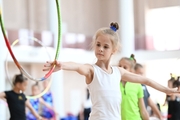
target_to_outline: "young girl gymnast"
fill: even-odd
[[[121,80],[137,83],[140,83],[145,84],[154,88],[167,94],[178,93],[180,93],[177,89],[173,89],[165,87],[154,81],[139,75],[131,73],[120,67],[114,66],[114,67],[110,65],[110,60],[113,54],[115,54],[119,47],[119,40],[118,33],[116,32],[119,28],[118,23],[111,23],[109,28],[100,28],[96,33],[94,37],[93,46],[93,47],[95,51],[95,56],[97,57],[97,61],[94,65],[88,64],[83,64],[71,62],[57,62],[59,61],[47,62],[44,66],[43,71],[47,71],[49,70],[56,64],[54,71],[55,72],[59,70],[62,70],[75,71],[84,76],[85,76],[87,85],[91,96],[92,106],[92,110],[90,114],[89,120],[121,120],[121,114],[120,110],[121,96],[120,87],[119,85]]]
[[[122,120],[149,120],[149,116],[147,110],[146,110],[143,98],[144,97],[143,92],[143,90],[141,84],[137,83],[133,83],[122,80],[121,79],[120,87],[122,96],[121,111],[122,112],[121,114]],[[125,57],[123,57],[119,62],[119,67],[123,67],[125,69],[130,72],[134,72],[134,68],[136,63],[136,61],[133,54],[129,57],[131,58]]]
[[[12,90],[3,92],[0,93],[0,98],[3,99],[5,98],[7,100],[8,108],[9,106],[10,116],[10,120],[26,120],[25,106],[26,107],[30,108],[29,109],[38,120],[42,120],[42,117],[39,115],[38,115],[29,102],[26,98],[26,97],[23,92],[24,91],[26,90],[27,84],[27,78],[26,78],[21,74],[17,75],[15,75],[15,80],[14,78],[13,84],[14,86]]]
[[[163,116],[161,115],[161,111],[160,110],[157,106],[153,101],[150,96],[150,94],[146,86],[147,85],[144,85],[142,84],[144,95],[144,102],[147,110],[147,106],[151,107],[151,112],[152,110],[153,116],[155,115],[154,119],[156,116],[159,120],[163,120]],[[143,65],[142,65],[138,63],[137,62],[134,68],[135,69],[135,73],[140,75],[144,75],[144,70]],[[152,116],[152,114],[150,115],[151,116]],[[152,117],[149,118],[151,119]]]
[[[46,103],[47,104],[52,108],[54,109],[49,109],[47,106],[43,105],[42,110],[42,114],[41,114],[45,120],[55,120],[56,118],[57,115],[58,117],[58,113],[57,113],[53,104],[53,96],[51,90],[50,92],[50,88],[49,91],[46,92],[42,97],[42,98]],[[44,89],[48,86],[49,82],[49,80],[45,80],[44,82],[43,80],[43,87]]]
[[[47,103],[40,97],[41,98],[37,98],[31,99],[28,101],[30,102],[32,106],[36,111],[37,112],[39,113],[40,111],[40,105],[42,105],[49,109],[49,110],[54,111],[54,108],[50,105]],[[32,91],[32,96],[38,95],[40,92],[39,86],[37,82],[36,84],[32,85],[31,89]],[[31,111],[28,111],[26,116],[26,120],[37,120],[36,115],[35,117]],[[47,120],[43,117],[45,116],[42,116],[44,120]]]

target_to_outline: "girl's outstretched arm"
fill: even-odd
[[[53,62],[47,62],[44,66],[44,67],[43,71],[47,71],[49,70],[53,67],[54,63],[56,66],[54,70],[54,72],[61,70],[74,71],[75,71],[82,75],[86,77],[86,83],[90,83],[92,79],[94,70],[93,69],[92,65],[87,64],[83,64],[71,62],[63,62],[55,61]]]
[[[157,90],[165,93],[168,94],[178,93],[179,94],[180,92],[180,91],[179,91],[176,89],[166,87],[160,84],[159,83],[145,77],[135,74],[132,73],[125,70],[126,69],[120,68],[119,69],[120,71],[122,76],[122,80],[131,82],[136,83],[146,84],[147,85]]]

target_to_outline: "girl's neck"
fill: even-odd
[[[109,66],[109,62],[105,63],[103,62],[97,61],[95,64],[105,71],[110,74],[112,73],[112,69],[110,65]]]
[[[111,68],[110,64],[109,66],[109,61],[105,62],[99,61],[98,60],[95,64],[101,68],[106,69],[107,70]]]
[[[20,92],[21,94],[21,90],[17,89],[18,88],[13,88],[13,90],[14,92],[19,94]]]

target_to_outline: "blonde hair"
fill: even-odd
[[[93,50],[95,45],[96,40],[100,35],[105,34],[109,35],[110,37],[111,43],[112,41],[113,48],[117,50],[117,52],[120,48],[120,43],[118,33],[115,31],[119,29],[119,27],[118,23],[114,22],[116,23],[111,23],[109,28],[101,28],[97,30],[93,38],[92,47]],[[113,26],[114,29],[112,29]]]

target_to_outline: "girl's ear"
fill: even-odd
[[[18,84],[17,82],[15,86],[19,88],[20,86],[19,82]]]
[[[117,51],[117,49],[115,49],[112,51],[112,55],[116,53]]]

